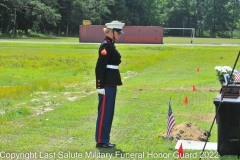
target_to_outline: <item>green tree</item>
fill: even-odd
[[[20,30],[26,33],[30,29],[37,32],[46,33],[54,33],[60,36],[63,32],[67,37],[69,34],[74,35],[78,35],[79,26],[82,22],[82,20],[91,20],[93,25],[102,25],[113,20],[117,20],[125,22],[128,25],[137,25],[148,26],[155,25],[174,28],[196,28],[196,36],[225,37],[234,37],[234,32],[240,29],[240,0],[157,0],[77,0],[0,0],[0,30],[2,34],[15,33]],[[185,35],[184,31],[178,30],[171,30],[171,35],[180,36]]]
[[[30,3],[33,9],[29,11],[29,14],[35,18],[32,29],[35,31],[40,31],[43,33],[47,32],[47,30],[52,30],[50,28],[57,25],[58,20],[60,20],[61,16],[57,11],[57,10],[50,6],[48,6],[45,4],[37,0],[32,0]],[[47,28],[50,24],[50,27],[47,29]],[[47,1],[48,3],[49,5],[49,1]],[[57,4],[56,2],[55,6]]]
[[[91,20],[93,24],[97,24],[98,25],[103,24],[102,17],[104,17],[110,14],[111,14],[109,7],[115,5],[115,0],[107,0],[109,1],[103,0],[85,0],[85,4],[84,6],[86,7],[85,10],[86,11],[85,18]]]
[[[84,4],[84,0],[74,0],[73,5],[72,14],[70,20],[71,18],[71,24],[70,29],[72,34],[78,35],[79,31],[79,25],[82,24],[82,20],[84,20],[85,16]]]
[[[13,19],[13,31],[12,29],[14,37],[16,36],[17,20],[17,11],[18,13],[20,12],[21,14],[22,10],[23,10],[27,8],[31,8],[28,6],[28,2],[30,1],[26,0],[12,0],[12,5],[11,5],[12,7],[10,8],[13,8],[13,14],[14,12]]]
[[[205,29],[209,29],[210,31],[210,36],[214,38],[218,35],[222,36],[225,31],[229,31],[229,27],[228,26],[231,20],[230,19],[230,14],[226,7],[225,8],[226,4],[227,6],[228,0],[215,0],[211,1],[205,1],[206,6],[208,6],[208,9],[206,10],[205,25]]]
[[[149,25],[157,25],[164,26],[166,22],[168,15],[169,9],[167,8],[168,0],[156,0],[152,1],[154,2],[150,1],[148,3],[150,6],[149,10],[148,8],[149,14],[148,12],[149,21]]]
[[[145,11],[144,6],[141,0],[130,0],[132,1],[125,0],[126,5],[127,9],[126,14],[127,16],[125,18],[125,22],[129,25],[143,25],[141,24],[145,23],[145,17],[144,15]]]
[[[168,18],[166,22],[166,27],[175,28],[193,28],[194,26],[194,20],[195,8],[193,7],[195,4],[195,0],[169,0],[167,6],[169,8],[168,13]],[[168,32],[172,34],[170,35],[180,36],[184,36],[185,31],[183,29],[182,31],[178,30],[171,30]]]
[[[11,23],[11,18],[12,8],[10,8],[11,3],[9,1],[5,0],[1,1],[3,2],[0,2],[0,29],[2,34],[8,33],[10,29]]]
[[[122,21],[126,23],[127,12],[127,8],[126,5],[125,0],[120,0],[116,1],[115,5],[113,5],[109,6],[110,13],[108,14],[103,15],[102,18],[102,22],[103,22],[102,24],[109,22],[111,22],[113,20],[117,20]]]
[[[77,35],[78,34],[79,26],[82,22],[85,16],[85,11],[86,7],[84,1],[85,0],[58,0],[58,8],[59,12],[61,15],[61,19],[58,23],[58,35],[59,35],[64,32],[67,37],[69,34],[73,34]]]
[[[230,15],[229,16],[229,23],[230,33],[230,37],[233,38],[233,31],[236,30],[237,30],[238,26],[237,28],[238,20],[240,23],[240,1],[238,0],[233,0],[229,1],[226,5],[227,6],[225,6],[228,11]]]
[[[204,19],[205,15],[204,13],[206,12],[204,2],[203,0],[196,0],[196,2],[194,6],[195,11],[194,14],[194,27],[196,30],[196,34],[197,32],[198,36],[203,37],[204,35]]]

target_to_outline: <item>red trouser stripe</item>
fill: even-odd
[[[101,139],[102,129],[103,119],[104,119],[105,105],[106,97],[104,93],[103,98],[102,105],[101,114],[99,127],[98,136],[98,143],[101,143]]]

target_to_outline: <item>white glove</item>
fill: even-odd
[[[102,89],[96,89],[96,91],[100,94],[105,94],[105,89],[104,88]]]

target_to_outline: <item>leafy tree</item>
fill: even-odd
[[[225,7],[225,6],[228,2],[228,0],[214,0],[212,1],[205,1],[205,3],[208,7],[209,5],[207,12],[206,11],[205,24],[205,28],[210,30],[210,36],[214,38],[218,35],[216,34],[222,35],[224,34],[222,33],[229,30],[228,25],[230,21],[230,15],[228,11]]]
[[[0,2],[0,29],[2,34],[9,32],[10,28],[11,20],[11,15],[12,9],[10,7],[11,3],[9,1],[5,0],[1,1],[3,2]]]
[[[125,17],[129,16],[127,14],[127,9],[126,5],[125,0],[116,0],[115,5],[112,5],[108,7],[110,11],[111,12],[102,16],[102,21],[103,23],[101,24],[104,24],[108,22],[111,22],[113,20],[117,20],[122,21],[126,23],[126,19],[128,19]]]
[[[196,30],[197,33],[198,31],[198,36],[202,37],[205,35],[203,34],[204,28],[204,19],[206,11],[205,9],[204,2],[203,0],[196,0],[195,7],[194,5],[195,10],[194,17],[194,27]]]
[[[86,13],[85,16],[86,19],[90,19],[91,20],[93,24],[103,24],[102,19],[102,17],[104,17],[110,14],[111,13],[109,9],[109,7],[115,5],[115,0],[107,0],[109,1],[103,0],[85,0]]]
[[[73,33],[71,34],[78,35],[79,31],[79,25],[82,24],[82,20],[84,20],[84,16],[85,12],[84,7],[84,0],[75,0],[74,2],[73,0],[73,5],[72,14],[70,20],[71,18],[71,25],[69,30]]]
[[[15,33],[21,29],[25,34],[30,29],[37,32],[46,33],[50,33],[52,32],[57,35],[62,35],[63,32],[67,37],[69,34],[74,35],[78,35],[79,26],[82,22],[82,20],[91,20],[93,25],[102,25],[113,20],[119,20],[124,22],[128,25],[141,25],[145,26],[158,25],[165,27],[182,28],[196,28],[196,36],[225,37],[234,37],[234,31],[238,31],[240,28],[240,0],[157,0],[79,0],[0,0],[0,29],[2,34]],[[175,36],[183,36],[185,31],[171,30],[171,34]]]
[[[175,0],[170,0],[167,5],[168,8],[169,6],[168,17],[170,18],[168,18],[166,23],[166,27],[175,28],[193,28],[194,26],[194,18],[195,10],[194,8],[195,0],[179,0],[173,1]],[[180,31],[181,30],[171,30],[168,32],[172,34],[170,35],[184,36],[184,30]]]
[[[48,6],[46,4],[39,2],[41,1],[36,0],[32,0],[30,3],[31,7],[32,5],[33,10],[28,13],[35,18],[32,29],[35,31],[39,31],[39,30],[43,33],[45,33],[47,30],[47,28],[48,26],[50,31],[51,26],[56,26],[58,21],[61,17],[59,13],[58,14],[55,8]]]
[[[125,17],[125,20],[128,25],[142,25],[140,24],[144,23],[144,18],[141,16],[144,15],[145,10],[143,10],[144,8],[142,1],[138,0],[130,0],[132,1],[125,0],[126,5],[127,9],[127,17]]]
[[[58,0],[58,5],[59,9],[58,10],[61,15],[61,19],[59,25],[60,23],[59,27],[61,26],[65,26],[63,27],[67,30],[65,31],[67,37],[69,32],[69,27],[71,20],[72,13],[73,9],[73,1],[71,0]]]
[[[231,32],[230,37],[233,38],[233,31],[237,29],[238,27],[237,28],[238,20],[240,23],[240,1],[238,0],[232,0],[228,2],[225,7],[228,10],[229,14],[229,27]]]
[[[149,4],[150,8],[148,8],[148,12],[149,22],[148,20],[149,25],[153,25],[164,26],[166,22],[168,15],[169,9],[167,8],[168,0],[155,0],[153,1],[148,1],[148,6]]]
[[[11,8],[11,11],[14,11],[10,13],[10,15],[13,19],[13,33],[14,37],[16,35],[17,19],[17,13],[18,13],[25,9],[25,8],[29,8],[30,7],[26,4],[28,4],[28,0],[12,0],[10,4],[9,2],[9,8]]]

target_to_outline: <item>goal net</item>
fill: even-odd
[[[168,33],[170,29],[171,30],[182,30],[183,31],[183,35],[182,33],[183,37],[185,35],[184,32],[186,30],[190,31],[190,42],[193,43],[195,32],[195,28],[163,28],[164,32],[164,34]]]

